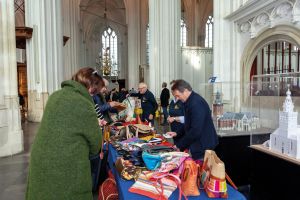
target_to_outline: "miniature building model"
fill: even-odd
[[[271,134],[270,139],[270,149],[283,153],[296,158],[300,160],[300,128],[297,124],[297,122],[298,112],[294,112],[294,105],[292,101],[290,89],[286,93],[286,98],[284,103],[283,104],[283,111],[279,111],[279,128],[278,128]]]
[[[216,93],[215,99],[213,105],[213,117],[219,117],[223,115],[223,103],[222,101],[221,94],[218,90]]]
[[[254,113],[248,112],[232,113],[234,112],[225,112],[218,120],[217,122],[218,130],[227,130],[246,131],[250,131],[256,129],[260,127],[259,119]]]

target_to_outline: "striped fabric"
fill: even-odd
[[[224,179],[220,179],[215,177],[211,175],[210,174],[209,179],[207,184],[207,188],[206,186],[205,190],[210,198],[227,198],[228,196],[227,191],[227,187],[226,180]]]
[[[151,176],[153,175],[153,172],[143,172],[129,190],[130,192],[135,193],[146,196],[153,199],[158,199],[167,200],[176,189],[177,185],[175,181],[168,177],[161,178],[162,188],[160,182],[159,181],[151,180]]]
[[[100,108],[98,104],[95,104],[95,110],[97,114],[97,118],[101,120],[105,119],[104,118],[101,112],[100,113]]]

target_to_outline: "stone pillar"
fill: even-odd
[[[14,5],[14,1],[10,0],[1,0],[0,3],[0,56],[1,60],[0,75],[1,79],[0,84],[0,157],[15,154],[23,151],[23,132],[21,128],[21,119],[20,114],[18,94],[17,85],[17,72],[16,57],[15,26]]]
[[[80,5],[80,0],[64,0],[62,1],[63,17],[63,35],[67,37],[69,37],[69,39],[64,46],[63,50],[64,56],[64,68],[65,70],[64,75],[65,75],[64,79],[70,79],[73,74],[80,68],[79,60],[83,59],[83,55],[79,53],[80,49],[80,43],[82,43],[82,41],[80,35],[79,21],[80,19],[80,10],[79,3]]]
[[[140,47],[141,49],[140,40],[141,36],[140,35],[140,22],[141,18],[140,9],[140,0],[127,0],[125,1],[126,5],[126,19],[128,27],[128,72],[127,76],[128,84],[128,88],[136,88],[138,87],[139,79],[139,65],[141,64],[140,59]]]
[[[46,0],[42,0],[38,1],[34,0],[25,0],[26,27],[33,27],[33,35],[31,39],[26,41],[27,53],[27,63],[28,85],[28,120],[37,122],[41,120],[48,96],[55,91],[59,89],[64,77],[63,54],[63,45],[62,22],[62,13],[61,6],[62,4],[60,0],[54,0],[50,1]]]
[[[180,50],[180,26],[181,4],[180,0],[149,0],[149,17],[150,39],[150,81],[149,85],[152,92],[157,96],[160,94],[162,81],[168,83],[172,80],[180,77],[179,70],[179,66],[181,55]]]
[[[214,74],[217,78],[217,81],[222,82],[223,102],[230,102],[225,109],[235,112],[239,112],[241,103],[240,100],[242,96],[241,91],[242,87],[248,87],[240,85],[241,73],[241,67],[239,55],[244,51],[240,48],[241,42],[240,44],[239,34],[231,21],[224,18],[233,12],[233,2],[229,3],[225,1],[219,0],[213,0],[214,10],[214,29],[213,42],[214,46],[213,53],[214,60],[213,61],[213,69]]]

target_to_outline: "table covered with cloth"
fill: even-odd
[[[111,146],[113,145],[109,145],[109,152],[108,159],[109,165],[115,177],[118,189],[119,195],[119,199],[122,200],[136,200],[134,199],[143,200],[150,200],[151,198],[145,196],[132,193],[128,191],[130,187],[134,184],[134,183],[133,179],[132,181],[123,180],[118,173],[115,167],[114,163],[116,162],[117,158],[117,151]],[[228,200],[246,200],[246,198],[239,192],[227,184]],[[193,197],[189,196],[188,199],[207,200],[205,199],[210,200],[212,199],[207,196],[205,191],[201,189],[201,193],[200,196]],[[169,199],[176,200],[177,200],[179,195],[179,191],[177,188],[172,194]],[[214,198],[214,200],[223,200],[225,199],[218,198]]]

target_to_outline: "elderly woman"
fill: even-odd
[[[26,199],[30,200],[63,199],[83,199],[81,200],[93,199],[92,192],[91,170],[90,166],[89,155],[98,154],[100,149],[102,137],[101,131],[99,127],[93,101],[91,94],[95,93],[99,87],[103,87],[103,81],[100,75],[92,68],[86,67],[79,70],[70,80],[62,82],[62,89],[55,92],[49,97],[39,129],[32,146],[29,171],[27,187]]]

